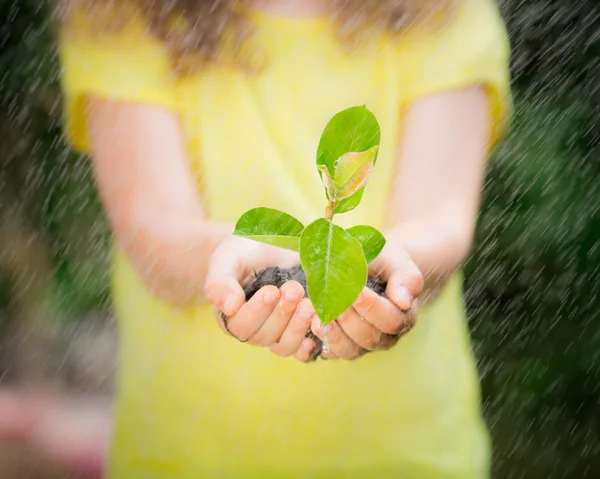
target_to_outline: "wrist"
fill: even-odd
[[[172,215],[162,218],[156,218],[151,225],[139,228],[133,240],[126,242],[122,242],[124,250],[149,290],[160,299],[176,307],[186,307],[191,306],[202,300],[202,289],[212,254],[219,244],[231,235],[233,228],[229,225],[212,222],[184,215]]]
[[[452,237],[444,233],[444,229],[440,227],[434,228],[428,223],[406,223],[397,225],[385,231],[385,235],[387,243],[382,255],[389,258],[407,255],[418,268],[423,276],[424,282],[424,288],[419,300],[420,304],[428,303],[435,299],[443,289],[446,283],[462,265],[462,255],[455,254],[457,249]]]

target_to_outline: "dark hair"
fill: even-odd
[[[83,12],[100,29],[119,29],[127,20],[126,12],[143,15],[151,32],[166,44],[178,69],[188,69],[200,63],[218,60],[227,44],[238,46],[252,34],[252,26],[239,7],[239,0],[59,0],[59,17],[64,20],[69,18],[71,13],[76,10]],[[365,28],[375,26],[381,30],[393,34],[399,33],[407,26],[423,19],[432,17],[442,12],[448,12],[456,0],[332,0],[332,16],[336,22],[340,36],[346,40],[356,39]],[[183,22],[184,28],[173,28],[176,21]]]

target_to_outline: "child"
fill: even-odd
[[[493,0],[373,0],[121,1],[69,1],[61,39],[67,131],[76,148],[91,154],[99,190],[115,235],[114,305],[120,328],[118,390],[109,467],[109,478],[314,477],[477,479],[489,477],[488,433],[480,416],[478,383],[465,321],[460,268],[470,248],[486,160],[505,128],[510,108],[507,36]],[[385,231],[388,243],[370,272],[389,282],[385,299],[366,290],[351,309],[323,331],[299,283],[264,287],[246,304],[242,290],[251,272],[269,266],[289,267],[299,263],[296,254],[231,236],[234,221],[247,209],[257,206],[276,207],[308,222],[322,214],[324,192],[313,162],[320,133],[334,113],[365,103],[381,123],[382,139],[378,163],[359,208],[339,219],[350,224],[370,224]],[[330,347],[323,360],[308,365],[318,351],[308,329],[322,339],[326,332]],[[213,308],[226,314],[227,324],[213,318]]]

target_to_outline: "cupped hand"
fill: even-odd
[[[314,310],[309,300],[304,297],[304,288],[296,281],[288,281],[281,288],[271,285],[262,286],[247,302],[243,286],[249,284],[256,273],[272,265],[283,269],[292,267],[299,264],[299,255],[294,252],[274,247],[246,239],[232,236],[221,244],[212,256],[204,289],[207,299],[215,306],[217,319],[222,329],[239,340],[258,346],[268,347],[276,354],[283,357],[294,356],[301,361],[306,362],[312,359],[317,345],[315,340],[307,336],[314,314]]]
[[[424,279],[419,269],[395,238],[389,238],[386,246],[378,258],[369,265],[369,275],[387,283],[385,297],[380,295],[368,288],[364,288],[354,305],[324,329],[317,317],[313,318],[311,327],[316,336],[322,340],[326,339],[328,346],[320,355],[325,359],[343,359],[350,360],[358,358],[371,351],[387,350],[394,346],[402,336],[411,330],[417,319],[417,299],[424,289]]]

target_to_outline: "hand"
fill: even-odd
[[[394,346],[402,336],[412,329],[417,320],[417,299],[424,289],[424,280],[420,271],[396,238],[391,237],[379,257],[369,265],[369,274],[387,283],[385,298],[366,287],[355,303],[336,320],[329,324],[324,331],[317,317],[312,320],[312,330],[317,337],[322,340],[326,337],[329,345],[328,351],[322,351],[321,356],[325,359],[337,358],[350,360],[358,358],[371,351],[386,350]]]
[[[276,354],[283,357],[294,356],[299,360],[305,362],[311,360],[317,345],[314,339],[306,336],[314,316],[314,310],[309,300],[304,297],[304,289],[297,281],[287,281],[280,289],[272,285],[263,286],[247,303],[243,286],[252,281],[253,273],[270,266],[285,268],[296,266],[300,261],[297,253],[246,239],[232,236],[221,244],[212,256],[205,285],[205,295],[215,307],[219,324],[223,330],[240,340],[258,346],[268,347]]]

